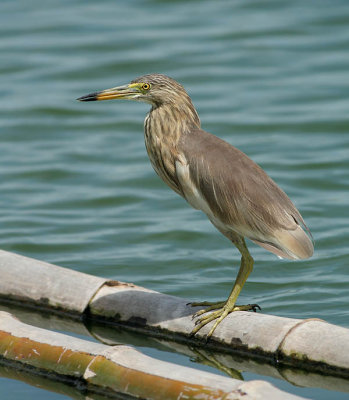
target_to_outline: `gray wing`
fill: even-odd
[[[215,136],[199,129],[195,129],[183,136],[179,144],[179,152],[183,154],[189,170],[190,179],[208,205],[214,218],[243,236],[248,237],[269,250],[283,257],[294,258],[307,258],[313,253],[313,244],[300,226],[305,224],[302,217],[289,198],[263,170],[245,154],[231,145]]]

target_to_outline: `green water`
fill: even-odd
[[[132,282],[165,293],[191,299],[218,300],[227,297],[237,272],[239,255],[229,242],[213,228],[203,214],[192,209],[156,176],[147,158],[143,137],[143,120],[149,107],[144,104],[125,102],[78,103],[74,99],[89,92],[126,83],[135,77],[150,72],[165,73],[180,81],[188,90],[199,113],[204,128],[240,148],[263,167],[290,196],[302,213],[315,238],[315,254],[309,261],[297,262],[282,261],[257,246],[249,244],[257,263],[240,297],[240,303],[259,303],[265,313],[296,318],[317,317],[349,328],[348,228],[349,80],[349,5],[347,0],[279,1],[270,0],[208,1],[186,1],[134,0],[130,1],[48,0],[1,0],[0,7],[0,248],[88,273]],[[0,377],[0,392],[5,399],[62,399],[68,396],[38,389],[15,380]],[[266,379],[284,390],[315,399],[345,399],[348,394],[317,389],[305,389],[265,376],[242,371],[244,379]],[[181,356],[143,346],[141,350],[150,355],[197,368],[208,368]]]

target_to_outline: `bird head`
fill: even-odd
[[[171,78],[165,75],[159,74],[148,74],[135,79],[128,84],[92,93],[78,98],[79,101],[95,101],[100,100],[123,99],[134,100],[146,102],[156,107],[166,103],[178,104],[184,100],[191,102],[189,97],[182,85],[181,85]]]

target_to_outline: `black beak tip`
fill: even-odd
[[[87,94],[89,95],[82,96],[76,99],[76,100],[81,101],[95,101],[97,100],[98,92],[94,92],[96,93]]]

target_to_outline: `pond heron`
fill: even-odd
[[[181,84],[163,74],[148,74],[135,79],[128,84],[89,94],[78,99],[84,101],[119,99],[128,99],[150,103],[151,109],[145,118],[144,127],[146,148],[153,168],[166,184],[185,199],[191,206],[204,212],[215,227],[235,245],[241,254],[241,262],[239,272],[227,301],[213,303],[209,302],[191,303],[191,305],[204,307],[194,314],[196,321],[192,336],[207,324],[214,321],[207,337],[211,336],[218,324],[230,313],[236,311],[255,310],[260,307],[256,304],[240,305],[235,304],[240,292],[252,270],[254,261],[245,243],[245,237],[280,257],[295,260],[310,258],[313,253],[313,244],[310,233],[301,215],[289,198],[259,166],[242,152],[223,140],[201,129],[199,116],[189,96]]]

